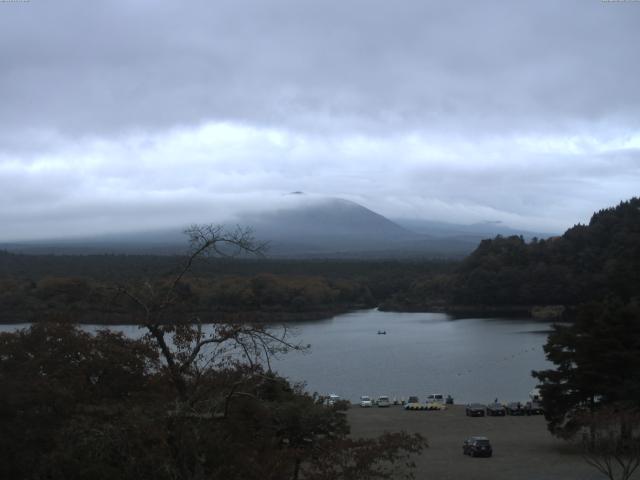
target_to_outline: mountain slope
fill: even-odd
[[[309,253],[320,252],[363,251],[394,249],[406,242],[418,240],[421,236],[402,227],[382,216],[354,202],[335,198],[325,199],[299,199],[290,207],[260,214],[253,214],[242,217],[242,224],[251,225],[257,238],[266,239],[271,243],[271,250],[280,253],[305,252]]]

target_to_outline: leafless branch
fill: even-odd
[[[216,353],[224,344],[243,354],[242,360],[252,371],[256,371],[263,359],[269,371],[271,370],[271,355],[288,350],[304,350],[303,346],[294,344],[287,339],[287,332],[284,328],[282,335],[277,335],[260,326],[241,324],[214,325],[212,333],[205,335],[199,317],[184,323],[164,323],[163,314],[179,302],[178,288],[199,258],[209,255],[228,257],[243,254],[262,255],[266,247],[266,243],[257,243],[250,228],[237,227],[230,232],[220,225],[192,225],[185,232],[189,240],[189,250],[184,262],[171,279],[166,283],[155,283],[147,279],[140,286],[138,290],[120,286],[118,292],[126,297],[144,312],[143,326],[147,329],[149,337],[156,343],[181,398],[186,398],[189,385],[196,386],[200,370],[199,359],[209,356],[207,365],[212,361],[213,355],[207,347],[214,344]],[[234,362],[238,361],[231,356],[231,350],[227,350],[226,361]]]
[[[640,466],[640,413],[633,408],[617,405],[611,405],[582,419],[589,429],[589,433],[585,433],[582,440],[583,448],[583,457],[587,463],[612,480],[628,480]]]

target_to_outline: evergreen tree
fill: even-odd
[[[616,405],[629,409],[640,408],[640,307],[636,304],[623,305],[618,302],[611,301],[607,303],[592,303],[581,307],[575,323],[569,326],[555,326],[544,348],[548,360],[555,364],[555,369],[533,372],[533,376],[539,380],[548,426],[551,432],[561,437],[571,437],[584,425],[585,413],[592,413],[605,406]]]

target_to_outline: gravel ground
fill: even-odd
[[[398,406],[387,408],[350,408],[348,415],[354,437],[376,436],[386,431],[390,432],[404,430],[410,433],[418,432],[428,438],[429,446],[420,457],[414,458],[417,465],[416,479],[461,480],[600,480],[605,478],[592,467],[588,466],[579,453],[567,443],[556,439],[547,432],[544,416],[467,417],[463,406],[455,405],[444,411],[406,411]],[[490,458],[472,458],[462,454],[462,443],[465,438],[474,435],[489,436],[495,454]],[[633,478],[640,478],[637,471]]]

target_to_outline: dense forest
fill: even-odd
[[[300,260],[203,258],[181,285],[182,301],[174,313],[178,315],[196,315],[204,321],[244,319],[276,321],[318,318],[358,308],[372,308],[399,291],[406,291],[420,279],[452,271],[456,263],[445,261],[428,261]],[[185,258],[176,256],[132,255],[91,255],[87,256],[25,255],[2,252],[0,258],[0,322],[33,321],[59,319],[91,323],[124,323],[135,322],[127,299],[117,294],[120,286],[140,282],[160,285],[180,267]]]
[[[547,239],[534,239],[529,242],[518,236],[505,237],[483,240],[475,251],[450,272],[444,272],[416,280],[407,290],[398,292],[389,302],[387,308],[430,308],[441,306],[455,310],[465,306],[505,308],[544,305],[576,306],[584,302],[612,297],[627,302],[640,293],[640,198],[634,198],[615,207],[600,210],[593,215],[588,225],[575,225],[561,236]]]

